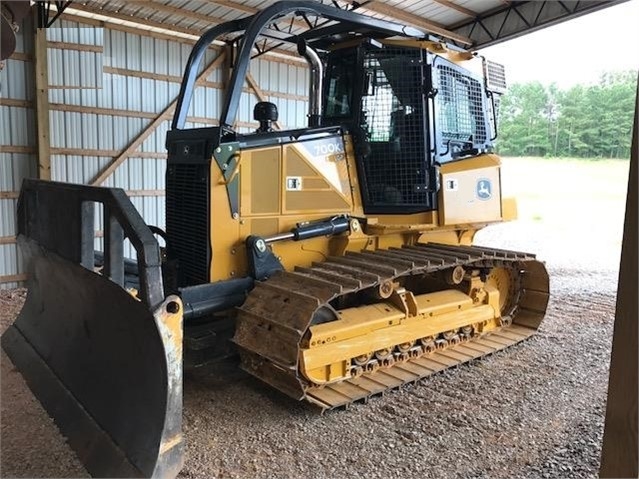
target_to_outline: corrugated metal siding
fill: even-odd
[[[35,149],[36,140],[34,111],[32,107],[8,106],[2,105],[0,116],[0,146],[17,146]],[[4,68],[0,73],[0,98],[12,100],[33,101],[33,66],[31,61],[8,59]],[[0,192],[13,192],[19,190],[23,178],[36,175],[36,156],[32,153],[20,153],[0,152]],[[23,272],[23,263],[16,244],[0,244],[0,276],[15,275]],[[13,237],[16,233],[15,221],[17,198],[0,198],[0,237]],[[17,35],[17,53],[30,53],[33,47],[31,22],[26,20]],[[18,283],[0,283],[0,289],[17,287]]]
[[[102,83],[103,51],[85,51],[66,48],[54,48],[55,43],[51,43],[48,49],[49,87],[65,87],[100,88]],[[99,49],[103,48],[103,28],[85,27],[74,25],[68,28],[63,24],[47,30],[47,41],[92,47]]]
[[[178,94],[180,83],[163,79],[140,78],[113,71],[119,69],[180,78],[191,49],[191,45],[105,28],[99,28],[63,19],[46,32],[50,41],[100,46],[104,49],[98,62],[97,53],[49,48],[49,85],[67,85],[75,88],[53,88],[49,90],[51,148],[87,150],[87,156],[51,154],[51,174],[53,180],[89,184],[112,159],[107,156],[95,156],[96,150],[119,152],[126,148],[154,119],[148,117],[163,111]],[[272,92],[268,99],[278,105],[281,124],[289,128],[306,126],[307,102],[296,98],[307,94],[308,71],[303,63],[299,66],[256,59],[250,65],[250,72],[265,93]],[[120,165],[103,184],[130,190],[165,190],[166,159],[143,158],[134,154]],[[2,144],[35,146],[36,135],[33,109],[2,107]],[[31,63],[10,60],[2,74],[2,95],[7,98],[30,99],[33,91]],[[21,178],[26,174],[35,176],[36,155],[1,154],[0,171],[2,192],[19,190]],[[220,89],[209,85],[196,88],[188,116],[217,120],[220,114],[222,94]],[[131,200],[147,222],[164,228],[165,196],[134,196]],[[15,235],[15,199],[0,200],[0,236]],[[168,118],[142,144],[138,151],[165,154],[165,136],[171,124]],[[0,250],[0,275],[22,273],[15,245],[1,245]],[[237,119],[242,125],[253,124],[252,111],[257,99],[246,86]],[[62,111],[57,105],[123,110],[142,113],[141,117],[86,112]],[[90,73],[96,70],[100,60],[108,71],[100,73],[100,88],[96,88],[96,77]],[[83,63],[83,53],[94,55],[91,64],[79,73],[74,73]],[[207,82],[222,83],[222,69],[217,69],[207,78]],[[203,64],[210,64],[219,52],[211,50],[206,53]],[[26,156],[31,170],[17,169],[16,162],[22,162]],[[96,219],[96,230],[102,230],[102,216],[100,211]],[[186,128],[207,126],[207,124],[187,122]],[[134,258],[133,249],[127,246],[125,253]],[[96,248],[102,248],[102,238],[96,238]],[[240,131],[250,131],[253,127],[243,126]],[[10,288],[16,284],[4,284]]]

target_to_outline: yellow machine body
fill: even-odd
[[[338,216],[350,217],[350,230],[338,235],[319,236],[301,241],[274,241],[267,246],[285,270],[257,284],[239,310],[234,340],[241,352],[243,369],[289,395],[328,408],[339,407],[516,343],[533,334],[543,317],[548,299],[548,277],[542,264],[526,253],[472,247],[475,232],[488,225],[517,218],[516,201],[502,196],[500,157],[488,151],[472,151],[438,164],[436,207],[412,215],[397,208],[391,213],[368,213],[366,208],[356,138],[349,133],[237,151],[234,175],[239,177],[239,212],[233,216],[225,201],[229,176],[221,169],[211,169],[212,203],[217,205],[211,233],[211,282],[247,275],[246,237],[276,238],[302,224]],[[449,63],[443,68],[482,78],[486,65],[471,53],[456,51],[439,42],[382,40],[385,47],[422,50]],[[470,83],[456,76],[453,95],[469,90]],[[334,47],[345,54],[362,43],[362,39]],[[411,158],[389,157],[387,161],[410,162]],[[442,115],[442,105],[433,109],[433,116]],[[402,115],[408,119],[411,111],[405,107]],[[379,82],[379,76],[363,82]],[[396,194],[391,186],[385,194]],[[434,71],[438,60],[431,60]]]
[[[333,138],[240,151],[237,158],[240,189],[240,213],[234,217],[229,206],[224,172],[218,168],[211,168],[211,204],[216,206],[211,213],[211,282],[244,276],[248,273],[244,239],[250,235],[269,236],[289,231],[299,223],[321,219],[333,215],[347,214],[355,218],[364,218],[351,138],[337,136]],[[280,242],[272,245],[273,251],[287,270],[325,260],[328,256],[342,255],[346,251],[372,250],[413,244],[419,241],[470,245],[476,231],[489,224],[514,219],[516,214],[515,199],[501,197],[500,158],[493,154],[486,154],[443,165],[441,169],[441,189],[439,197],[440,210],[410,215],[384,215],[366,216],[367,227],[345,236],[321,237],[299,242]],[[477,179],[489,178],[494,188],[490,199],[483,201],[476,196]]]

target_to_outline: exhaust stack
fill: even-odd
[[[320,126],[321,121],[322,103],[323,77],[323,64],[317,52],[307,45],[304,40],[300,40],[297,45],[298,53],[306,59],[309,64],[310,68],[309,95],[309,112],[308,116],[309,120],[308,127],[315,127]]]

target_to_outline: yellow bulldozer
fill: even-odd
[[[496,130],[498,100],[505,87],[504,68],[412,28],[314,2],[284,0],[252,16],[214,26],[195,44],[186,67],[171,130],[167,133],[166,230],[146,225],[123,190],[32,180],[24,181],[18,205],[19,244],[29,261],[28,296],[22,313],[2,337],[3,346],[91,474],[103,476],[176,476],[183,463],[183,439],[181,431],[183,369],[239,354],[242,368],[286,395],[324,410],[343,407],[520,342],[535,333],[547,308],[550,284],[544,265],[531,254],[472,245],[475,234],[482,227],[516,217],[515,201],[502,196],[499,157],[492,153]],[[235,131],[236,115],[254,45],[267,26],[285,15],[313,16],[325,22],[306,32],[279,36],[308,61],[310,73],[308,127],[289,130],[276,129],[277,105],[260,101],[253,112],[260,128],[247,134]],[[184,129],[200,61],[213,40],[241,34],[217,127]],[[101,218],[104,235],[102,252],[95,248],[96,214]],[[135,249],[135,258],[124,257],[125,240]]]

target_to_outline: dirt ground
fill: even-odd
[[[627,162],[580,162],[531,159],[506,159],[502,178],[506,195],[518,193],[520,221],[490,227],[476,235],[479,244],[536,252],[547,264],[551,277],[552,300],[538,335],[521,345],[449,371],[343,411],[319,415],[315,411],[286,398],[230,366],[186,379],[184,397],[184,430],[187,446],[186,464],[180,477],[267,478],[430,477],[434,478],[597,477],[604,420],[608,370],[627,176]],[[83,477],[86,473],[3,352],[1,359],[0,476],[5,477]],[[23,302],[24,290],[0,292],[0,320],[3,330],[13,320]]]

